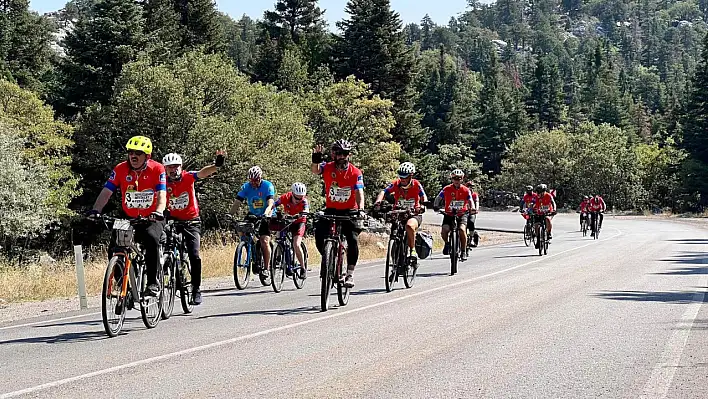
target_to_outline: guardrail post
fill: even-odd
[[[83,254],[81,245],[75,245],[74,248],[76,266],[77,280],[78,292],[80,303],[80,309],[88,309],[86,293],[85,276],[83,262]]]

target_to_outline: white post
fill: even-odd
[[[83,264],[83,260],[82,245],[75,245],[74,247],[76,266],[77,279],[78,291],[80,303],[80,309],[87,309],[87,303],[86,290],[84,270]]]

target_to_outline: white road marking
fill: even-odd
[[[34,322],[16,325],[13,325],[4,327],[0,327],[0,331],[5,330],[24,327],[33,326],[43,324],[51,324],[56,322],[74,319],[85,317],[100,315],[102,313],[98,312],[96,313],[83,314],[79,315],[66,317],[48,320]]]
[[[704,301],[706,293],[705,291],[695,293],[691,299],[691,303],[687,307],[679,322],[680,328],[676,329],[668,341],[659,361],[653,369],[650,377],[645,386],[643,394],[640,398],[665,398],[672,383],[676,371],[680,366],[681,358],[691,332],[695,320]],[[708,286],[708,275],[702,276],[700,286]],[[708,264],[708,260],[704,259],[702,264]]]
[[[623,233],[616,229],[619,233],[608,238],[590,242],[587,244],[549,255],[540,257],[535,260],[480,276],[474,277],[437,287],[353,309],[329,314],[302,321],[260,331],[245,335],[190,348],[120,365],[38,385],[20,390],[1,394],[0,399],[10,398],[64,385],[74,382],[107,374],[111,374],[121,370],[167,360],[181,356],[203,351],[278,332],[355,313],[428,294],[434,292],[451,288],[518,269],[573,251],[608,240],[614,239]]]

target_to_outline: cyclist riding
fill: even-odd
[[[169,218],[178,221],[187,221],[194,222],[180,228],[183,233],[191,267],[192,303],[199,306],[202,302],[202,296],[200,290],[202,267],[202,263],[200,255],[200,240],[201,230],[199,208],[194,185],[196,181],[207,178],[217,172],[217,168],[224,166],[225,152],[217,150],[215,164],[207,166],[198,171],[187,172],[182,169],[182,159],[179,154],[171,153],[164,156],[162,161],[167,173],[167,193]]]
[[[584,196],[582,201],[579,206],[580,218],[580,220],[581,230],[582,228],[583,219],[587,221],[588,213],[589,198],[588,196]]]
[[[297,182],[291,186],[291,191],[279,197],[274,204],[274,209],[282,205],[284,210],[287,215],[294,216],[304,213],[309,213],[309,203],[306,197],[307,192],[305,184]],[[307,216],[301,216],[292,223],[289,228],[292,235],[293,245],[296,257],[301,266],[300,271],[300,277],[304,279],[307,271],[305,267],[304,256],[301,246],[302,240],[305,234],[307,220]]]
[[[548,191],[546,184],[540,184],[536,189],[538,196],[533,208],[535,213],[540,214],[546,214],[554,212],[557,209],[554,197]],[[551,220],[553,216],[549,215],[546,215],[545,220],[548,240],[552,239],[552,225]],[[536,233],[538,237],[539,232],[537,226]]]
[[[361,171],[350,162],[350,156],[352,149],[352,144],[346,140],[340,139],[333,143],[331,150],[332,161],[324,162],[322,153],[324,149],[323,145],[318,145],[313,149],[311,170],[314,174],[321,175],[324,180],[326,201],[324,214],[344,216],[350,215],[355,212],[362,216],[365,203],[363,176]],[[353,221],[343,221],[342,226],[342,231],[348,242],[347,259],[347,272],[344,285],[349,288],[354,287],[353,272],[358,261],[359,251],[358,236],[361,231]],[[326,238],[331,222],[321,218],[315,227],[315,238],[318,251],[322,255]]]
[[[589,200],[588,206],[588,210],[591,214],[591,226],[594,226],[594,221],[599,213],[599,219],[598,226],[601,230],[604,217],[604,213],[606,209],[606,204],[603,198],[598,194],[597,194]],[[593,238],[595,233],[593,230],[592,234]]]
[[[456,169],[451,172],[450,176],[452,183],[441,190],[434,202],[434,208],[437,212],[443,200],[445,205],[445,214],[443,218],[441,236],[444,242],[446,243],[443,252],[444,255],[448,255],[450,251],[450,247],[447,239],[449,233],[450,227],[453,223],[453,218],[457,218],[460,241],[460,248],[466,248],[467,242],[467,218],[463,216],[473,208],[472,197],[470,190],[461,183],[464,177],[464,173],[461,169]],[[460,261],[466,261],[466,251],[462,251]],[[452,207],[458,208],[457,213],[453,214],[451,210]]]
[[[230,212],[233,216],[237,212],[242,203],[246,201],[249,209],[248,214],[253,216],[262,217],[270,217],[274,208],[275,196],[275,187],[271,182],[263,179],[263,170],[258,166],[254,166],[248,170],[248,181],[243,184],[234,202],[231,207]],[[259,226],[258,235],[262,250],[264,267],[262,273],[264,277],[268,276],[269,272],[271,252],[270,243],[270,234],[269,223],[263,221]]]
[[[468,224],[467,222],[468,230],[473,233],[471,247],[477,247],[479,243],[479,235],[475,228],[476,219],[476,215],[471,212],[468,215]],[[471,193],[473,205],[474,205],[473,209],[475,209],[478,213],[479,209],[479,195],[474,189],[476,185],[473,181],[468,181],[466,184]]]
[[[163,213],[166,207],[166,174],[164,166],[158,162],[151,159],[151,155],[153,147],[151,140],[143,136],[134,136],[127,142],[128,161],[122,162],[115,167],[95,202],[93,209],[88,212],[88,216],[99,215],[116,189],[120,190],[122,197],[122,209],[126,216],[132,219],[146,216],[150,221],[149,225],[135,225],[135,239],[142,244],[145,249],[145,256],[147,276],[147,282],[146,295],[156,296],[160,290],[157,277],[158,266],[160,262],[160,254],[159,247],[165,224]]]
[[[415,250],[416,231],[422,223],[422,215],[419,214],[422,208],[420,203],[428,201],[427,196],[420,182],[412,177],[416,171],[414,164],[409,162],[404,162],[399,166],[398,173],[399,178],[395,180],[387,187],[379,193],[375,203],[375,208],[379,208],[381,203],[386,195],[393,195],[394,209],[399,208],[407,209],[412,208],[416,213],[410,217],[406,224],[407,239],[407,243],[411,251],[411,258],[417,258],[417,254]]]

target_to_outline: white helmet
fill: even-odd
[[[304,196],[307,194],[307,190],[305,184],[298,182],[297,182],[292,185],[291,189],[293,194],[296,195],[300,196]]]
[[[403,177],[404,178],[409,176],[415,173],[416,171],[414,164],[410,162],[404,162],[399,166],[398,173],[399,177]]]
[[[182,159],[180,155],[176,153],[169,153],[164,156],[162,162],[164,166],[181,165],[183,163]]]
[[[456,169],[452,171],[450,175],[451,179],[453,177],[457,177],[462,178],[464,177],[464,173],[463,171],[459,169]]]
[[[248,179],[251,180],[258,180],[262,179],[263,173],[262,169],[258,166],[254,166],[248,170]]]

